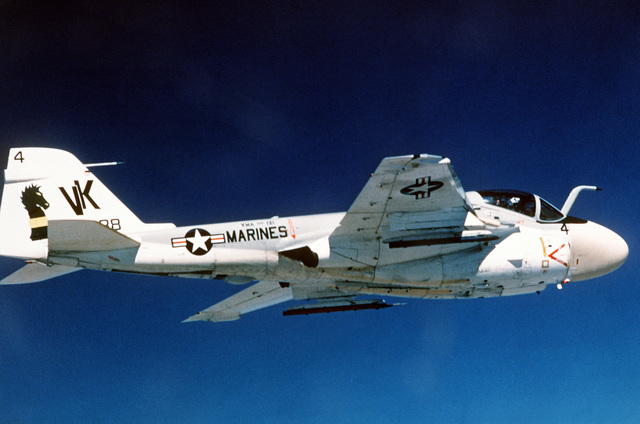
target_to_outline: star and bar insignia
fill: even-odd
[[[225,234],[211,234],[207,231],[200,228],[195,229],[192,229],[187,232],[184,237],[174,238],[171,239],[172,247],[186,247],[190,253],[200,256],[208,253],[214,244],[218,244],[225,243]]]

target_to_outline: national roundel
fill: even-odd
[[[197,229],[190,229],[185,235],[186,242],[186,246],[189,252],[195,255],[203,255],[209,252],[212,246],[211,236],[209,232],[203,229]]]

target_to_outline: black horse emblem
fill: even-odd
[[[28,212],[30,219],[31,234],[30,238],[35,241],[35,240],[47,239],[47,232],[48,222],[44,212],[49,206],[49,204],[40,191],[40,187],[38,186],[32,185],[25,188],[21,198],[23,204]]]

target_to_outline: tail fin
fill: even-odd
[[[144,224],[73,155],[65,151],[47,148],[12,148],[9,153],[8,164],[5,173],[5,182],[0,209],[0,255],[22,258],[42,259],[48,256],[48,220],[80,220],[97,221],[112,229],[125,234],[141,231]]]

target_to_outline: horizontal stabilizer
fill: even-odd
[[[306,315],[320,313],[326,313],[346,311],[365,310],[376,310],[398,305],[399,304],[387,304],[384,300],[378,299],[374,299],[372,300],[360,300],[324,301],[303,305],[291,307],[283,312],[283,316],[302,315]]]
[[[140,243],[130,238],[95,221],[83,220],[50,220],[48,224],[49,250],[52,253],[67,252],[83,252],[115,250],[139,247]]]
[[[40,263],[32,262],[11,274],[0,281],[2,285],[22,284],[35,283],[80,270],[81,268],[59,265],[48,266]]]

